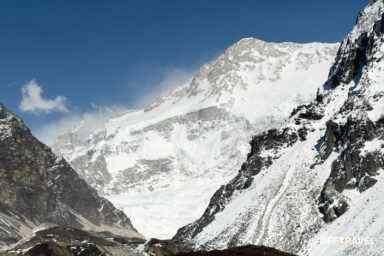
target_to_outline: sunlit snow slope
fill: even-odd
[[[175,234],[178,228],[196,219],[203,213],[213,192],[236,175],[236,171],[245,159],[250,147],[249,142],[253,134],[278,125],[283,122],[297,105],[308,103],[315,98],[317,90],[325,81],[339,45],[315,43],[301,45],[292,43],[269,43],[252,38],[242,40],[228,48],[216,61],[203,65],[197,73],[185,84],[164,93],[153,103],[144,109],[123,113],[107,121],[104,129],[94,131],[90,134],[83,132],[86,122],[79,123],[77,127],[59,137],[52,147],[57,154],[64,156],[88,183],[110,199],[117,207],[125,210],[141,233],[148,237],[169,238]]]
[[[189,244],[198,249],[214,248],[216,249],[248,244],[262,244],[300,255],[321,256],[375,256],[384,255],[384,176],[384,22],[384,0],[374,0],[358,16],[357,22],[352,31],[341,44],[327,81],[310,104],[298,106],[283,126],[254,135],[247,161],[242,164],[236,177],[216,191],[204,213],[199,219],[179,230],[174,240],[182,243]],[[350,238],[350,244],[344,242],[339,238]]]

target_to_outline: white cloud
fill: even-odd
[[[128,110],[128,108],[120,105],[104,106],[98,106],[93,103],[90,103],[92,107],[91,111],[73,113],[75,110],[61,118],[48,123],[46,123],[37,129],[34,129],[34,135],[39,139],[48,145],[52,145],[59,135],[74,129],[81,123],[81,128],[76,130],[76,133],[84,136],[88,136],[97,129],[103,129],[107,119],[120,114]],[[131,83],[136,83],[141,90],[135,92],[137,97],[130,102],[130,105],[136,109],[144,108],[148,104],[152,103],[162,93],[177,86],[180,86],[193,76],[194,70],[189,70],[165,67],[163,67],[153,71],[161,77],[158,81],[153,81],[154,79],[150,78],[149,81],[138,79],[138,81],[131,81]],[[34,80],[30,82],[36,84]],[[41,90],[39,95],[41,95]]]
[[[66,99],[64,96],[59,96],[54,99],[45,99],[41,97],[43,92],[42,87],[38,85],[34,79],[33,79],[21,88],[22,94],[22,99],[19,106],[20,111],[27,112],[32,112],[38,114],[42,112],[47,113],[54,112],[58,112],[69,113],[69,112],[65,105]]]
[[[49,123],[45,124],[34,132],[35,136],[46,144],[51,146],[57,138],[57,137],[70,130],[75,129],[75,127],[79,125],[80,128],[76,131],[79,135],[86,136],[90,135],[95,130],[104,128],[106,120],[114,116],[127,110],[127,109],[121,106],[103,107],[91,103],[93,110],[84,113],[74,114],[67,115],[62,118]]]

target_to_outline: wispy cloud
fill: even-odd
[[[128,110],[122,106],[112,106],[106,107],[102,106],[98,106],[92,103],[92,110],[84,113],[78,113],[74,114],[72,113],[61,118],[45,124],[35,131],[34,135],[39,139],[45,143],[50,146],[54,143],[58,136],[62,135],[64,133],[72,130],[77,128],[76,133],[82,136],[88,136],[93,132],[98,129],[103,129],[106,121],[110,118],[114,116]]]
[[[64,96],[58,96],[54,99],[44,99],[42,96],[43,91],[42,87],[38,85],[34,79],[33,79],[22,87],[21,92],[22,90],[22,99],[19,106],[19,110],[25,112],[31,112],[35,114],[39,114],[43,112],[45,113],[58,112],[69,113],[69,112],[65,105],[66,99]]]
[[[128,111],[128,107],[123,105],[101,106],[95,104],[91,102],[91,109],[86,111],[81,111],[72,108],[70,113],[65,106],[65,99],[62,103],[58,96],[54,101],[61,103],[61,112],[67,112],[63,117],[41,125],[38,129],[34,129],[34,135],[39,139],[48,145],[52,145],[58,136],[77,127],[76,133],[86,137],[98,129],[103,129],[105,124],[108,119],[123,112]],[[133,81],[129,82],[137,85],[138,90],[134,92],[136,97],[131,100],[128,105],[136,109],[143,108],[155,100],[164,92],[168,90],[182,85],[190,79],[195,71],[194,69],[181,69],[170,67],[151,68],[151,72],[155,73],[158,80],[148,76],[148,68],[146,72],[142,71],[143,75]],[[45,102],[50,101],[41,98],[42,91],[40,86],[33,80],[23,87],[23,90],[28,90],[24,94],[31,95],[30,91],[36,94],[35,90],[37,90],[37,98]],[[36,113],[43,112],[51,112],[42,110],[42,108],[34,109],[31,106],[28,110]],[[26,98],[30,99],[30,96],[24,97],[22,103]],[[60,108],[55,108],[57,112]]]
[[[158,68],[157,72],[160,79],[157,81],[146,81],[139,87],[143,88],[141,92],[138,92],[139,95],[133,104],[141,109],[156,100],[160,95],[166,91],[177,87],[182,85],[190,79],[195,72],[195,69],[182,69],[171,67],[163,67],[162,69]]]

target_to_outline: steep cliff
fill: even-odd
[[[0,103],[0,241],[5,244],[16,242],[37,226],[43,223],[48,222],[64,226],[96,231],[109,231],[116,234],[141,237],[132,225],[129,219],[123,212],[118,210],[107,200],[99,196],[97,192],[86,184],[63,158],[59,158],[45,145],[32,136],[30,131],[19,118],[7,110],[4,106]]]

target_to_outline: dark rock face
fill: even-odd
[[[354,79],[358,79],[362,69],[367,62],[366,51],[369,46],[369,40],[366,33],[363,33],[357,41],[350,41],[348,37],[345,48],[340,47],[337,56],[335,63],[331,69],[329,74],[329,78],[328,82],[326,86],[330,89],[334,89],[341,84],[348,84]],[[349,50],[346,52],[342,52],[347,48]]]
[[[271,165],[273,161],[273,157],[264,157],[260,155],[263,150],[275,150],[291,146],[298,140],[299,136],[296,131],[286,128],[282,130],[273,129],[259,135],[253,137],[252,141],[250,142],[251,146],[251,151],[248,155],[247,161],[242,166],[237,176],[226,185],[219,188],[212,197],[209,204],[202,217],[196,221],[178,230],[177,234],[173,238],[176,243],[184,242],[189,239],[193,238],[205,228],[210,223],[214,220],[216,214],[224,209],[227,202],[232,196],[236,190],[244,190],[250,187],[252,184],[254,176],[258,174],[261,170]]]
[[[53,242],[48,242],[46,243],[40,244],[35,246],[28,251],[28,252],[23,255],[27,256],[72,256],[70,252],[65,248]]]
[[[339,157],[332,164],[331,173],[325,184],[320,196],[319,207],[320,212],[324,214],[324,220],[328,222],[333,220],[343,214],[348,208],[348,204],[341,194],[346,189],[357,189],[362,192],[373,186],[378,181],[373,177],[378,175],[377,171],[384,167],[383,162],[383,156],[378,152],[371,152],[365,153],[361,151],[365,143],[371,141],[376,138],[379,139],[384,139],[384,131],[381,119],[374,123],[369,120],[354,120],[350,118],[345,125],[338,125],[332,122],[328,122],[325,138],[325,149],[322,156],[325,160],[333,151],[340,152]]]
[[[71,245],[64,247],[59,245],[54,242],[47,242],[35,246],[22,256],[105,256],[106,254],[100,251],[96,245],[92,244],[85,244],[81,246],[77,246]]]
[[[298,116],[298,118],[310,120],[319,120],[323,118],[324,116],[323,114],[319,112],[316,104],[312,103],[307,106],[304,107],[305,111],[300,112]]]
[[[224,250],[217,250],[205,252],[204,251],[185,253],[175,254],[178,256],[221,256],[225,255],[230,256],[248,256],[252,255],[277,256],[293,256],[293,254],[286,253],[272,248],[270,248],[263,246],[256,246],[248,245],[250,246],[237,247]]]
[[[216,256],[228,255],[239,256],[259,255],[274,256],[292,256],[294,255],[276,249],[264,246],[247,245],[247,246],[234,247],[223,250],[210,250],[204,251],[202,250],[196,251],[190,248],[180,247],[178,244],[171,240],[164,240],[152,239],[146,243],[146,251],[149,255],[166,256]]]
[[[290,118],[294,118],[295,122],[296,125],[300,125],[300,124],[309,122],[313,120],[313,121],[320,120],[324,117],[324,114],[322,113],[323,109],[319,107],[319,103],[314,102],[307,105],[301,105],[294,109],[293,110],[290,116]],[[305,138],[307,134],[306,132],[302,132],[303,136],[300,136],[302,140],[305,140]]]
[[[332,163],[331,173],[324,186],[320,196],[319,205],[320,212],[324,214],[324,221],[329,222],[346,212],[348,208],[348,201],[340,194],[346,189],[357,189],[362,192],[373,186],[377,181],[374,177],[379,169],[383,167],[382,155],[378,152],[371,152],[365,153],[361,151],[365,143],[377,139],[383,139],[382,118],[376,122],[372,122],[368,117],[354,118],[350,116],[345,124],[339,124],[330,120],[327,124],[326,132],[324,137],[325,141],[324,149],[321,155],[322,160],[327,159],[332,152],[339,152],[339,158]],[[382,61],[374,54],[384,35],[384,14],[382,14],[380,19],[374,23],[373,32],[369,34],[363,32],[355,41],[348,37],[340,48],[335,64],[331,69],[330,76],[325,88],[332,89],[344,84],[348,84],[353,81],[358,85],[362,76],[364,67],[369,67],[372,63]],[[350,90],[347,99],[341,108],[339,113],[344,116],[347,116],[354,111],[366,112],[372,110],[371,101],[364,96],[365,88],[363,87],[358,90]],[[382,94],[376,94],[373,98],[374,101],[384,98]],[[374,4],[374,0],[370,5]]]
[[[102,256],[106,255],[106,254],[100,251],[98,247],[94,244],[86,244],[82,246],[69,246],[65,247],[70,251],[72,255],[77,256]]]
[[[324,144],[324,148],[320,155],[321,155],[322,160],[326,159],[330,156],[334,149],[334,147],[339,147],[338,141],[339,143],[341,140],[341,136],[338,124],[334,122],[331,120],[329,120],[326,125],[326,130],[324,138],[325,143]]]
[[[369,36],[365,33],[361,34],[357,40],[354,40],[348,37],[338,51],[335,63],[330,70],[329,78],[325,86],[328,89],[333,89],[342,84],[348,84],[353,80],[357,83],[361,77],[362,68],[371,62],[380,60],[371,56],[372,51],[376,45],[376,39],[382,37],[384,32],[383,14],[381,18],[373,25],[373,32]],[[323,95],[318,95],[319,99],[321,99]],[[371,5],[375,2],[372,0]]]
[[[122,212],[118,210],[107,200],[98,196],[97,192],[84,182],[64,159],[58,159],[49,148],[32,136],[29,130],[20,119],[8,111],[4,106],[0,104],[0,206],[0,212],[18,220],[20,224],[30,228],[44,222],[50,222],[65,226],[80,228],[90,224],[97,226],[103,225],[110,226],[117,225],[121,228],[136,232],[128,218]],[[8,237],[4,234],[0,237],[0,241],[8,241]],[[12,235],[16,238],[20,238],[22,231]],[[83,220],[88,221],[86,225]]]

